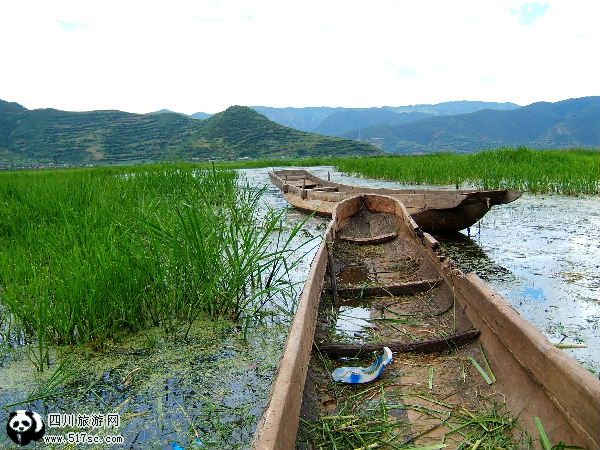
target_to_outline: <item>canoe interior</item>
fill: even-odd
[[[498,408],[503,399],[493,386],[488,385],[467,358],[472,357],[485,367],[485,359],[478,341],[454,351],[437,354],[398,354],[380,382],[364,386],[344,386],[331,380],[330,373],[339,365],[368,365],[374,357],[372,353],[352,362],[346,358],[338,360],[325,357],[317,350],[312,354],[303,401],[302,417],[306,422],[301,425],[298,442],[312,448],[333,443],[315,432],[329,421],[338,428],[349,422],[349,432],[367,432],[370,427],[383,425],[384,418],[368,411],[384,403],[392,406],[385,411],[396,424],[395,430],[382,434],[382,439],[394,439],[395,445],[408,444],[423,446],[439,444],[445,436],[444,443],[457,448],[465,439],[458,433],[451,433],[451,427],[458,427],[465,418],[464,413],[452,413],[463,408],[475,414],[483,414]],[[315,335],[316,347],[335,341],[359,344],[421,341],[448,336],[472,329],[473,325],[462,309],[455,309],[453,291],[448,285],[430,283],[417,292],[403,295],[385,294],[385,289],[377,295],[348,300],[341,294],[338,306],[334,304],[331,292],[325,288],[322,293]],[[408,231],[396,214],[370,211],[364,202],[354,216],[341,220],[334,244],[335,273],[339,290],[406,284],[439,278],[437,268],[430,263],[426,248],[406,236]],[[401,237],[378,245],[365,246],[342,240],[342,236],[371,237],[400,231]],[[320,419],[319,417],[353,416],[359,419]],[[333,432],[342,446],[344,431]],[[433,386],[429,390],[430,372]],[[368,444],[380,443],[377,438]]]
[[[563,442],[587,448],[599,448],[600,438],[600,382],[575,361],[558,350],[473,274],[465,276],[437,251],[437,241],[419,229],[402,204],[390,197],[363,195],[350,198],[339,204],[312,266],[273,389],[271,401],[258,428],[254,448],[332,448],[334,438],[338,448],[389,448],[393,445],[421,447],[444,443],[450,448],[529,448],[530,438],[534,448],[540,448],[534,417],[539,417],[553,443]],[[381,379],[369,385],[349,386],[333,382],[330,375],[336,367],[352,365],[368,366],[375,357],[374,353],[359,353],[357,359],[340,358],[324,354],[332,343],[356,350],[365,344],[437,342],[470,333],[474,339],[449,351],[447,345],[428,353],[397,353]],[[371,245],[348,238],[373,240],[380,243]],[[491,435],[495,439],[493,447],[486,447]],[[472,361],[476,361],[489,380],[484,377]],[[377,239],[396,233],[395,239]],[[297,433],[298,413],[302,419]]]

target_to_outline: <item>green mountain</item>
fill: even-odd
[[[118,111],[69,112],[52,109],[28,110],[17,104],[0,101],[0,162],[15,161],[64,163],[73,164],[161,160],[175,158],[234,158],[242,156],[260,157],[265,156],[354,155],[375,154],[379,151],[370,145],[343,139],[320,136],[284,127],[269,120],[247,107],[233,107],[204,121],[196,120],[181,114],[166,112],[146,114],[135,114]]]
[[[188,117],[194,118],[192,119],[204,120],[209,118],[213,115],[211,114],[210,114],[202,112],[197,112],[192,114]]]
[[[184,146],[195,132],[195,121],[179,114],[171,113],[141,115],[114,111],[69,112],[52,109],[41,109],[24,112],[17,127],[10,133],[8,149],[17,155],[29,160],[59,163],[78,163],[107,162],[162,159],[176,156],[178,150]]]
[[[403,153],[455,150],[462,151],[474,151],[502,146],[516,146],[523,145],[536,148],[600,147],[600,97],[585,97],[566,100],[554,103],[540,102],[516,109],[504,111],[492,110],[481,110],[468,114],[449,116],[440,116],[421,120],[407,124],[374,127],[360,130],[361,139],[371,139],[378,138],[383,140],[383,148],[388,151]],[[344,134],[348,138],[357,139],[359,134],[357,130]]]
[[[17,103],[0,100],[0,149],[6,149],[9,145],[9,137],[11,133],[17,126],[23,115],[27,110]]]
[[[198,112],[188,115],[187,115],[183,113],[178,113],[174,111],[167,109],[163,109],[150,113],[153,114],[158,114],[173,113],[183,115],[191,118],[200,120],[204,120],[212,116],[212,114],[210,114],[202,112]]]
[[[391,125],[411,122],[417,118],[424,118],[417,115],[395,117],[389,113],[420,113],[432,115],[448,115],[463,114],[485,109],[492,109],[505,110],[518,108],[520,106],[513,103],[506,103],[471,101],[453,101],[436,104],[424,104],[405,106],[373,108],[312,107],[298,108],[279,108],[260,106],[251,107],[275,122],[304,131],[321,133],[336,136],[340,136],[354,129],[365,128],[371,126]],[[345,124],[345,120],[349,121],[352,125]]]
[[[397,113],[419,112],[438,116],[457,115],[470,113],[485,109],[500,110],[510,110],[519,108],[520,106],[514,103],[508,102],[501,103],[495,102],[471,101],[463,100],[461,101],[451,101],[434,104],[421,104],[405,106],[391,107],[389,106],[384,108]]]
[[[179,114],[183,115],[185,114],[179,113],[178,113],[175,111],[174,111],[167,109],[163,109],[156,111],[149,113],[150,114]]]
[[[345,139],[321,136],[317,134],[304,132],[275,123],[248,107],[234,106],[202,122],[201,131],[195,143],[195,148],[199,151],[206,151],[211,152],[220,149],[229,156],[255,157],[264,156],[275,156],[350,155],[366,155],[380,153],[377,149],[370,145]]]
[[[309,132],[314,131],[317,126],[325,119],[332,114],[337,111],[343,110],[345,108],[319,107],[310,107],[296,108],[290,107],[280,108],[260,106],[253,106],[252,109],[262,114],[271,120],[286,126]]]

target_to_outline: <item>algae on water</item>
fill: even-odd
[[[232,322],[201,319],[194,323],[186,340],[167,338],[161,330],[156,328],[123,337],[106,343],[100,351],[95,351],[88,346],[81,346],[62,358],[69,365],[58,370],[71,371],[63,384],[50,390],[44,389],[56,373],[58,349],[52,352],[52,370],[31,378],[36,369],[23,354],[0,368],[0,378],[11,381],[0,390],[1,420],[14,408],[31,407],[44,416],[48,413],[120,413],[122,425],[118,431],[125,439],[125,448],[163,448],[174,441],[186,448],[200,438],[205,448],[244,448],[248,446],[259,418],[267,401],[272,378],[277,368],[287,332],[287,324],[260,325],[252,329],[244,342],[238,328]],[[37,399],[27,400],[35,392]],[[2,444],[10,444],[6,437]],[[23,401],[17,406],[6,406]]]

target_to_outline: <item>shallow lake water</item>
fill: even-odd
[[[436,236],[446,251],[464,271],[474,271],[505,297],[508,302],[553,342],[584,343],[588,348],[563,349],[596,374],[600,371],[600,334],[598,330],[600,323],[600,196],[571,197],[556,195],[525,195],[510,204],[495,206],[474,227],[451,236]],[[331,167],[313,167],[308,170],[326,180],[328,172],[332,180],[343,183],[376,187],[425,189],[433,186],[415,186],[381,180],[372,180],[344,174]],[[286,203],[279,190],[270,185],[266,169],[241,170],[254,183],[267,185],[267,201],[278,207],[285,207]]]

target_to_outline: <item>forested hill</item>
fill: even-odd
[[[345,139],[322,136],[285,127],[269,120],[250,108],[235,106],[206,120],[201,121],[179,114],[169,112],[145,114],[135,114],[112,110],[83,112],[70,112],[53,109],[28,110],[20,105],[0,100],[0,163],[19,161],[76,164],[203,158],[269,157],[284,156],[358,155],[377,154],[378,150],[370,145]]]

